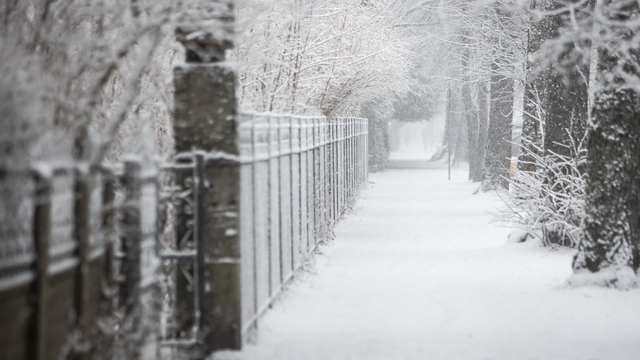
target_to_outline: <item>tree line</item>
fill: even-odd
[[[384,143],[386,119],[428,120],[446,103],[448,130],[442,153],[450,152],[456,161],[469,160],[471,180],[479,182],[483,191],[512,188],[506,195],[509,219],[546,243],[573,246],[579,250],[573,265],[577,274],[609,271],[607,284],[615,286],[640,268],[640,126],[638,121],[640,84],[638,3],[628,0],[353,0],[312,0],[228,1],[74,0],[70,1],[5,1],[0,3],[0,116],[11,121],[0,121],[2,166],[25,167],[36,161],[74,159],[97,164],[132,153],[168,158],[172,148],[172,66],[184,59],[176,43],[180,26],[199,24],[216,35],[236,34],[236,47],[211,55],[232,59],[239,68],[238,95],[243,110],[304,115],[350,116],[367,115],[378,142]],[[517,171],[510,177],[513,141],[518,141]],[[224,18],[237,18],[234,29],[222,28]]]
[[[428,56],[428,61],[442,69],[437,75],[446,81],[445,97],[448,127],[453,134],[446,134],[444,148],[456,158],[469,161],[469,179],[478,182],[483,191],[500,190],[507,206],[502,213],[502,219],[527,231],[522,238],[539,237],[545,244],[576,247],[578,251],[573,262],[575,275],[569,283],[592,283],[621,288],[637,286],[636,273],[640,265],[640,125],[638,96],[639,86],[639,8],[637,2],[621,0],[566,0],[496,1],[478,0],[408,1],[416,15],[413,23],[424,35],[424,42],[441,51]]]

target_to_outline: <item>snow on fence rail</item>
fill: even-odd
[[[256,325],[257,320],[285,284],[292,278],[294,273],[324,239],[329,236],[335,224],[367,179],[367,119],[353,118],[297,117],[293,116],[265,114],[240,114],[239,125],[239,147],[241,167],[240,223],[242,275],[242,329],[243,335]]]
[[[239,114],[237,125],[239,157],[203,151],[178,154],[172,164],[146,164],[134,159],[93,170],[81,164],[58,166],[40,165],[29,171],[0,170],[0,191],[5,201],[0,205],[0,316],[5,321],[0,322],[0,359],[54,359],[79,353],[84,358],[107,357],[110,350],[115,358],[154,359],[162,353],[170,358],[181,352],[202,359],[213,349],[242,340],[277,294],[319,244],[330,235],[332,229],[367,179],[367,119],[351,118],[300,117],[263,114]],[[223,247],[238,247],[239,267],[232,267],[237,260],[225,255],[211,259]],[[238,183],[231,188],[224,186],[225,174],[238,172]],[[225,309],[224,301],[238,302],[239,314]],[[239,338],[212,344],[216,339],[238,331]],[[221,198],[233,205],[237,197],[240,207],[214,204]],[[231,329],[212,333],[211,326],[228,325]],[[229,274],[239,268],[238,285]],[[239,217],[238,228],[228,220]],[[226,239],[239,239],[239,243],[225,243]]]

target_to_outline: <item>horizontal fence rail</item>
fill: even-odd
[[[342,216],[368,179],[367,160],[368,120],[359,118],[302,117],[283,115],[243,113],[239,115],[240,190],[240,234],[242,281],[242,333],[245,334],[256,326],[257,320],[297,270],[311,255],[320,243],[329,237],[335,224]]]

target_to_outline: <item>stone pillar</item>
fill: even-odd
[[[205,156],[205,165],[201,175],[204,180],[198,187],[199,197],[196,201],[200,218],[198,223],[198,260],[200,321],[197,337],[198,345],[194,350],[196,357],[205,357],[217,349],[240,349],[242,342],[241,336],[240,243],[239,230],[240,169],[238,145],[236,90],[236,70],[224,62],[224,50],[231,47],[231,36],[225,32],[221,40],[206,32],[198,31],[198,27],[190,24],[177,29],[178,38],[187,50],[187,63],[174,69],[175,94],[175,119],[174,124],[176,153],[197,152]],[[233,24],[232,11],[229,16],[219,19],[220,24]],[[227,4],[227,9],[232,10],[230,1],[218,0]]]

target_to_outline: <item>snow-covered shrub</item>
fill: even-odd
[[[529,171],[517,170],[509,181],[511,189],[498,192],[505,205],[497,215],[497,221],[507,226],[522,229],[530,236],[537,237],[546,245],[554,244],[572,247],[577,246],[582,231],[580,226],[584,213],[585,174],[586,150],[582,144],[574,145],[570,156],[553,153],[542,155],[543,151],[536,144],[522,144],[529,149],[534,149],[538,151],[529,152],[535,171]]]

